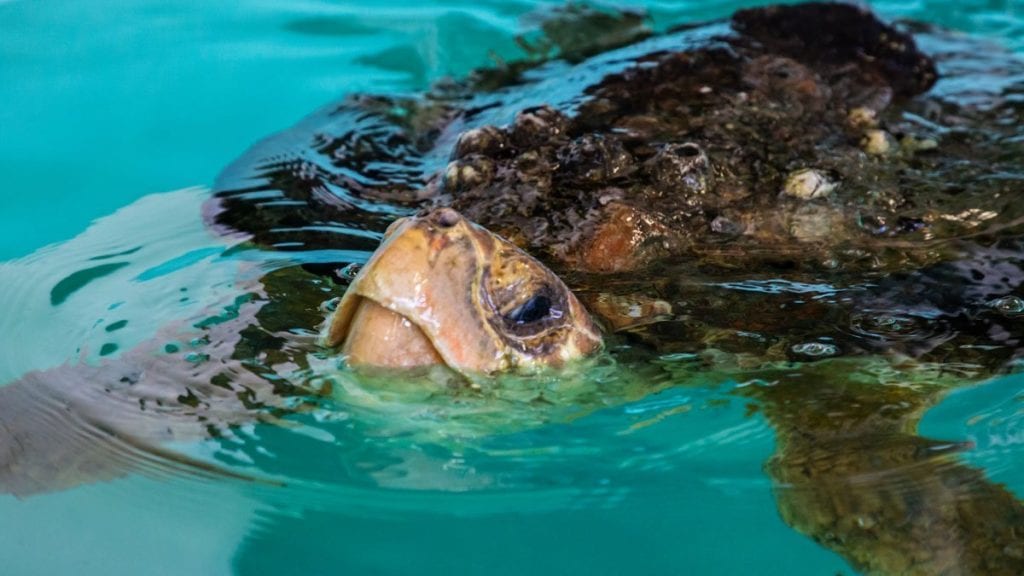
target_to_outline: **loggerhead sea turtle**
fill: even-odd
[[[484,74],[459,85],[441,85],[419,98],[355,97],[258,146],[223,174],[217,197],[225,210],[216,222],[282,248],[318,245],[357,230],[382,230],[388,221],[371,207],[379,201],[393,207],[450,206],[536,255],[561,275],[610,330],[633,346],[619,358],[641,363],[647,354],[691,354],[700,362],[738,365],[763,384],[746,388],[776,428],[779,450],[768,466],[785,520],[869,573],[1018,573],[1024,561],[1018,531],[1024,512],[1015,496],[949,455],[963,446],[921,438],[914,430],[923,413],[951,387],[1015,365],[1021,356],[1019,314],[1021,289],[1019,112],[1006,98],[1020,90],[1009,80],[985,91],[956,79],[985,68],[1012,79],[1022,66],[939,31],[916,27],[953,80],[927,94],[938,78],[935,61],[918,50],[906,27],[887,26],[862,9],[843,4],[811,3],[740,11],[725,25],[690,26],[570,65],[560,62],[508,69],[503,79]],[[841,355],[794,369],[789,362]],[[954,366],[965,372],[947,378],[942,371]]]
[[[869,572],[952,571],[1019,572],[1021,506],[1011,494],[947,455],[957,446],[931,442],[914,435],[915,423],[952,383],[919,368],[951,357],[989,374],[1019,356],[1012,315],[1021,280],[1012,173],[1020,158],[1003,152],[1016,126],[995,120],[1016,112],[995,106],[961,106],[950,96],[906,101],[935,83],[935,69],[906,34],[846,5],[811,4],[741,11],[729,23],[689,28],[570,64],[559,62],[509,70],[494,89],[494,75],[439,89],[421,99],[359,97],[310,119],[284,138],[267,140],[227,171],[219,184],[214,223],[284,250],[345,244],[367,248],[390,220],[388,207],[453,206],[535,254],[560,273],[631,350],[620,359],[627,365],[659,353],[691,353],[697,362],[733,366],[767,384],[746,388],[777,429],[780,450],[769,466],[785,520]],[[194,375],[202,386],[169,400],[208,410],[234,378],[204,372]],[[211,340],[234,351],[256,345],[287,356],[287,345],[222,336]],[[427,234],[418,222],[457,219],[444,209],[399,225],[403,237]],[[520,313],[532,295],[515,294],[511,323],[562,308],[541,305]],[[346,338],[348,351],[377,349],[372,339],[387,334],[373,329]],[[811,300],[786,286],[813,287],[822,276],[840,289]],[[904,386],[879,387],[876,372],[880,360]],[[384,276],[376,263],[363,270],[355,286]],[[64,403],[77,415],[99,405],[94,399]],[[442,328],[436,336],[464,345],[463,332]],[[182,389],[157,377],[150,395]],[[464,368],[432,343],[436,356],[458,372]],[[823,356],[842,356],[795,368],[789,363]],[[134,439],[138,428],[129,425],[114,436]],[[175,373],[173,369],[149,366],[145,374]],[[32,428],[9,416],[8,429]],[[246,322],[219,324],[229,333]],[[409,324],[429,321],[413,312]],[[90,414],[109,420],[101,406]],[[335,276],[326,266],[308,270]],[[21,382],[50,379],[46,372]],[[14,386],[10,398],[30,388]]]

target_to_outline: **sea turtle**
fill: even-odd
[[[591,310],[631,346],[619,359],[641,363],[652,354],[683,354],[695,362],[740,367],[753,384],[746,389],[776,428],[779,450],[769,465],[784,519],[865,571],[887,573],[1018,573],[1023,561],[1018,530],[1024,511],[1014,496],[948,455],[961,445],[927,440],[914,433],[921,415],[950,388],[1013,365],[1021,356],[1017,310],[1021,303],[1020,203],[1016,200],[1020,169],[1018,112],[1001,97],[1017,88],[998,85],[986,96],[953,81],[922,97],[937,81],[936,67],[904,29],[883,24],[861,8],[839,4],[814,3],[739,11],[725,24],[684,28],[570,65],[560,61],[511,71],[496,88],[492,75],[438,88],[418,98],[355,97],[254,148],[223,175],[217,198],[226,208],[217,222],[288,250],[330,241],[305,234],[311,227],[342,236],[388,224],[372,206],[381,201],[394,208],[451,207],[538,256],[569,283]],[[952,76],[993,66],[969,41],[917,27]],[[998,66],[1020,71],[1020,64],[1004,57]],[[837,356],[795,369],[790,363]],[[356,284],[377,273],[370,267]],[[955,365],[966,373],[943,374]]]
[[[867,572],[1020,572],[1024,561],[1016,528],[1024,523],[1024,509],[1014,495],[950,456],[959,446],[916,436],[916,422],[950,388],[1011,367],[1021,354],[1017,306],[1024,277],[1014,186],[1020,167],[1018,111],[990,94],[969,92],[955,83],[915,100],[936,81],[936,70],[908,33],[849,5],[815,3],[739,11],[729,22],[690,26],[572,61],[533,62],[475,75],[465,82],[441,84],[420,98],[355,96],[254,147],[220,177],[207,216],[213,227],[274,249],[298,251],[341,246],[378,252],[352,281],[344,262],[314,264],[259,279],[257,302],[239,302],[231,315],[203,324],[195,351],[217,361],[191,365],[141,348],[103,366],[34,373],[1,390],[0,420],[8,431],[0,477],[15,492],[54,487],[54,470],[75,469],[93,477],[116,470],[116,449],[217,432],[242,418],[273,418],[298,409],[319,391],[296,386],[282,372],[303,366],[314,339],[281,328],[316,326],[324,317],[317,304],[351,284],[327,331],[326,344],[342,346],[354,362],[377,366],[441,362],[479,389],[481,373],[584,355],[598,349],[592,324],[562,280],[607,328],[606,347],[617,364],[637,372],[633,393],[651,393],[644,372],[662,370],[650,360],[671,357],[693,369],[736,375],[748,384],[740,389],[775,426],[779,448],[768,467],[784,519]],[[970,41],[919,28],[954,75],[993,67]],[[73,434],[78,427],[44,418],[56,406],[107,434],[105,443]],[[381,338],[396,338],[417,354],[381,354]],[[422,300],[440,282],[449,287],[444,299]],[[1001,70],[1021,68],[1005,54],[996,59]],[[478,241],[451,241],[452,230],[464,230]],[[491,229],[534,256],[522,254],[484,229]],[[443,311],[458,324],[435,323]],[[53,438],[73,438],[55,450]]]

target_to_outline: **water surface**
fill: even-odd
[[[246,422],[214,441],[188,438],[167,445],[186,462],[155,458],[124,477],[24,499],[0,495],[0,546],[7,573],[190,574],[339,573],[644,573],[799,574],[852,573],[844,560],[790,529],[781,519],[763,465],[776,447],[772,427],[744,399],[742,375],[693,373],[685,356],[668,356],[653,394],[637,395],[615,370],[593,372],[572,400],[587,407],[577,415],[530,407],[521,383],[509,382],[506,399],[463,404],[335,383],[335,393],[319,397],[303,389],[289,396],[304,407],[286,425]],[[337,2],[248,2],[229,7],[178,2],[14,2],[0,3],[0,139],[1,297],[9,304],[0,326],[11,337],[0,355],[0,381],[71,362],[95,366],[152,339],[188,354],[190,328],[181,339],[158,331],[229,309],[260,275],[305,263],[365,260],[366,250],[305,254],[255,250],[205,228],[200,211],[216,174],[251,144],[350,92],[411,93],[446,75],[460,77],[495,58],[521,57],[513,36],[536,24],[540,2],[390,3],[377,9]],[[959,389],[928,413],[920,431],[927,436],[974,443],[961,459],[1023,495],[1021,377],[1008,376]],[[990,37],[1018,50],[1023,23],[1017,3],[880,2],[875,7],[887,16],[920,18]],[[721,17],[752,2],[671,3],[646,3],[657,29],[698,18]],[[845,287],[758,279],[722,286],[723,290],[798,298],[832,298]],[[876,319],[859,327],[875,335],[900,330]],[[609,385],[619,393],[596,399],[587,386]],[[212,464],[243,476],[232,478],[194,466]]]

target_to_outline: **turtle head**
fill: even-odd
[[[488,374],[515,369],[557,366],[597,351],[601,346],[601,334],[575,296],[555,274],[514,245],[466,219],[453,209],[442,208],[423,215],[400,219],[390,226],[382,243],[355,278],[329,322],[325,343],[339,348],[353,366],[401,368],[442,364],[462,374]]]

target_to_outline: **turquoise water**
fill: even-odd
[[[257,469],[269,480],[254,482],[180,473],[160,465],[125,477],[20,500],[0,495],[0,551],[4,574],[82,574],[463,573],[514,574],[623,573],[816,574],[850,573],[844,561],[783,525],[761,466],[774,449],[771,429],[730,394],[735,383],[725,380],[712,387],[671,390],[547,427],[531,428],[465,453],[444,443],[419,453],[401,425],[366,439],[345,423],[359,414],[330,409],[308,415],[289,428],[253,424],[222,442],[186,443],[176,448],[192,457]],[[231,252],[231,241],[204,230],[196,210],[217,173],[252,143],[350,92],[415,92],[443,75],[459,76],[489,61],[488,51],[507,59],[519,55],[513,36],[529,27],[541,2],[392,3],[371,10],[359,2],[242,2],[233,4],[173,2],[29,2],[0,2],[0,224],[0,296],[9,306],[0,326],[11,338],[0,354],[0,382],[76,359],[97,363],[108,343],[126,351],[165,325],[231,299],[247,267],[264,265],[271,257],[214,258]],[[964,458],[1024,495],[1019,377],[957,392],[927,415],[922,432],[941,438],[972,440],[977,447]],[[923,18],[994,38],[1020,50],[1024,5],[1013,2],[885,2],[874,5],[885,15]],[[750,2],[646,3],[658,28],[697,18],[722,16]],[[129,251],[123,267],[108,271],[55,306],[48,288],[95,258]],[[398,417],[416,423],[421,416],[397,411]],[[352,467],[370,467],[377,475],[352,472]]]

